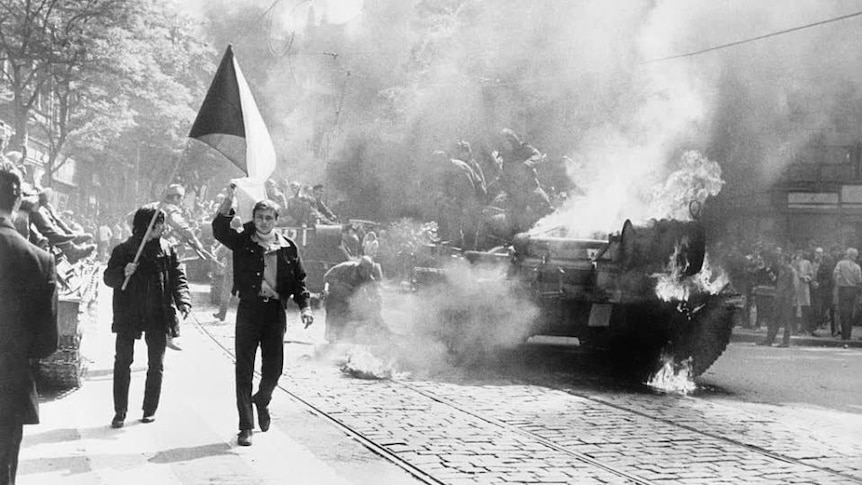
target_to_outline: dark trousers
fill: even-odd
[[[18,459],[23,432],[23,425],[20,423],[0,423],[0,485],[14,485],[16,481],[16,477],[18,464]]]
[[[834,335],[837,333],[836,324],[837,321],[836,316],[836,311],[834,299],[834,288],[829,288],[828,290],[824,290],[823,294],[823,298],[821,303],[822,307],[822,315],[829,320],[831,334]]]
[[[163,375],[167,334],[163,331],[148,332],[144,334],[148,353],[148,367],[146,377],[143,405],[143,415],[150,415],[155,413],[159,404]],[[134,337],[119,332],[116,336],[115,359],[113,373],[113,386],[114,408],[116,413],[125,415],[128,408],[128,400],[130,380],[130,369],[134,356]]]
[[[838,286],[838,296],[839,318],[841,326],[841,334],[842,340],[849,340],[851,336],[853,321],[855,310],[857,291],[857,287],[844,287]]]
[[[798,321],[799,325],[794,328],[795,331],[802,332],[812,333],[817,329],[817,325],[813,323],[812,311],[812,307],[808,305],[800,305],[800,316]]]
[[[236,360],[235,371],[237,409],[239,416],[239,430],[254,429],[254,412],[252,406],[254,402],[267,407],[283,370],[283,340],[286,328],[286,316],[279,300],[270,301],[241,299],[238,306],[235,333]],[[257,393],[252,396],[255,359],[258,346],[261,350],[261,378]]]
[[[768,325],[766,341],[769,344],[773,343],[780,327],[784,325],[784,333],[782,343],[786,345],[789,344],[795,315],[795,308],[793,298],[776,298],[774,302],[774,311],[773,318],[768,321]]]

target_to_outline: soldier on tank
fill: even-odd
[[[501,188],[507,195],[512,208],[508,214],[515,233],[527,230],[538,220],[553,211],[553,207],[547,194],[540,184],[536,168],[546,159],[544,155],[531,145],[521,140],[512,129],[502,129],[501,134],[510,145],[509,150],[504,153],[502,167],[499,180]]]
[[[172,184],[168,187],[163,200],[162,209],[165,213],[166,228],[169,228],[168,236],[174,236],[181,242],[192,248],[199,257],[213,261],[217,260],[210,252],[205,249],[203,245],[197,237],[184,215],[180,206],[185,196],[185,190],[181,184]]]
[[[443,151],[435,151],[432,155],[434,171],[433,177],[436,182],[436,207],[439,237],[457,247],[471,249],[475,247],[475,238],[482,202],[477,196],[476,181],[479,177],[469,165],[464,161],[451,158]]]

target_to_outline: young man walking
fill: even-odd
[[[169,341],[179,335],[179,314],[186,319],[191,309],[191,299],[184,269],[174,248],[161,237],[165,224],[165,214],[154,205],[147,205],[137,210],[134,216],[132,236],[114,248],[104,274],[104,282],[113,289],[113,319],[112,330],[116,335],[113,392],[115,414],[110,425],[115,428],[123,427],[126,417],[131,373],[130,369],[133,359],[135,341],[144,336],[147,347],[148,363],[143,404],[143,423],[153,422],[159,404],[163,375],[165,351]],[[144,244],[139,260],[135,263],[135,256],[143,240]],[[151,230],[147,229],[155,213],[156,218]],[[122,288],[128,277],[128,284]]]
[[[235,212],[232,207],[235,199],[234,187],[229,185],[225,198],[212,223],[214,237],[232,251],[233,269],[233,286],[239,297],[235,330],[236,362],[235,368],[236,398],[239,420],[238,445],[251,446],[254,425],[252,403],[257,408],[259,429],[264,432],[269,429],[271,422],[268,406],[283,369],[283,339],[286,329],[286,306],[291,296],[301,310],[301,318],[306,328],[314,322],[309,300],[310,295],[305,285],[305,273],[295,243],[275,230],[279,207],[273,201],[263,200],[256,203],[252,212],[253,220],[244,224],[240,231],[232,229],[230,224]],[[261,378],[257,393],[252,395],[255,355],[259,346],[261,350]]]

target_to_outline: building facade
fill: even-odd
[[[722,227],[731,240],[751,243],[758,240],[780,244],[792,243],[795,247],[805,247],[811,244],[828,247],[833,244],[862,247],[862,141],[856,140],[832,140],[828,143],[811,144],[799,152],[791,163],[783,168],[775,181],[762,188],[738,192],[722,201],[721,210],[728,214]]]

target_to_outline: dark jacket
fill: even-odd
[[[836,263],[830,255],[824,255],[818,267],[817,273],[815,277],[821,292],[826,293],[831,292],[834,286],[833,273]]]
[[[775,296],[775,303],[782,305],[792,305],[795,300],[799,284],[798,274],[794,267],[788,263],[781,263],[779,267],[776,283]]]
[[[247,222],[239,232],[229,227],[234,214],[232,210],[229,216],[216,215],[212,223],[214,237],[233,252],[234,283],[233,290],[242,299],[255,299],[260,294],[264,268],[264,249],[251,238],[255,231],[253,222]],[[278,251],[276,276],[277,280],[275,290],[278,294],[284,308],[291,295],[301,310],[310,306],[310,295],[305,284],[306,274],[301,262],[296,244],[290,239],[278,232],[277,237],[281,246]]]
[[[112,331],[116,333],[126,333],[140,339],[141,331],[166,331],[177,323],[177,308],[184,305],[191,308],[191,300],[184,266],[180,263],[175,249],[165,240],[161,238],[151,240],[146,244],[139,260],[139,265],[136,271],[131,277],[125,290],[121,290],[125,277],[124,269],[127,263],[133,262],[141,239],[134,236],[116,246],[113,250],[104,274],[104,283],[113,289],[113,319]]]
[[[55,263],[51,255],[29,243],[16,231],[12,222],[5,218],[0,218],[0,422],[7,423],[35,424],[39,423],[37,391],[28,360],[50,356],[58,348],[57,307],[57,293]]]

